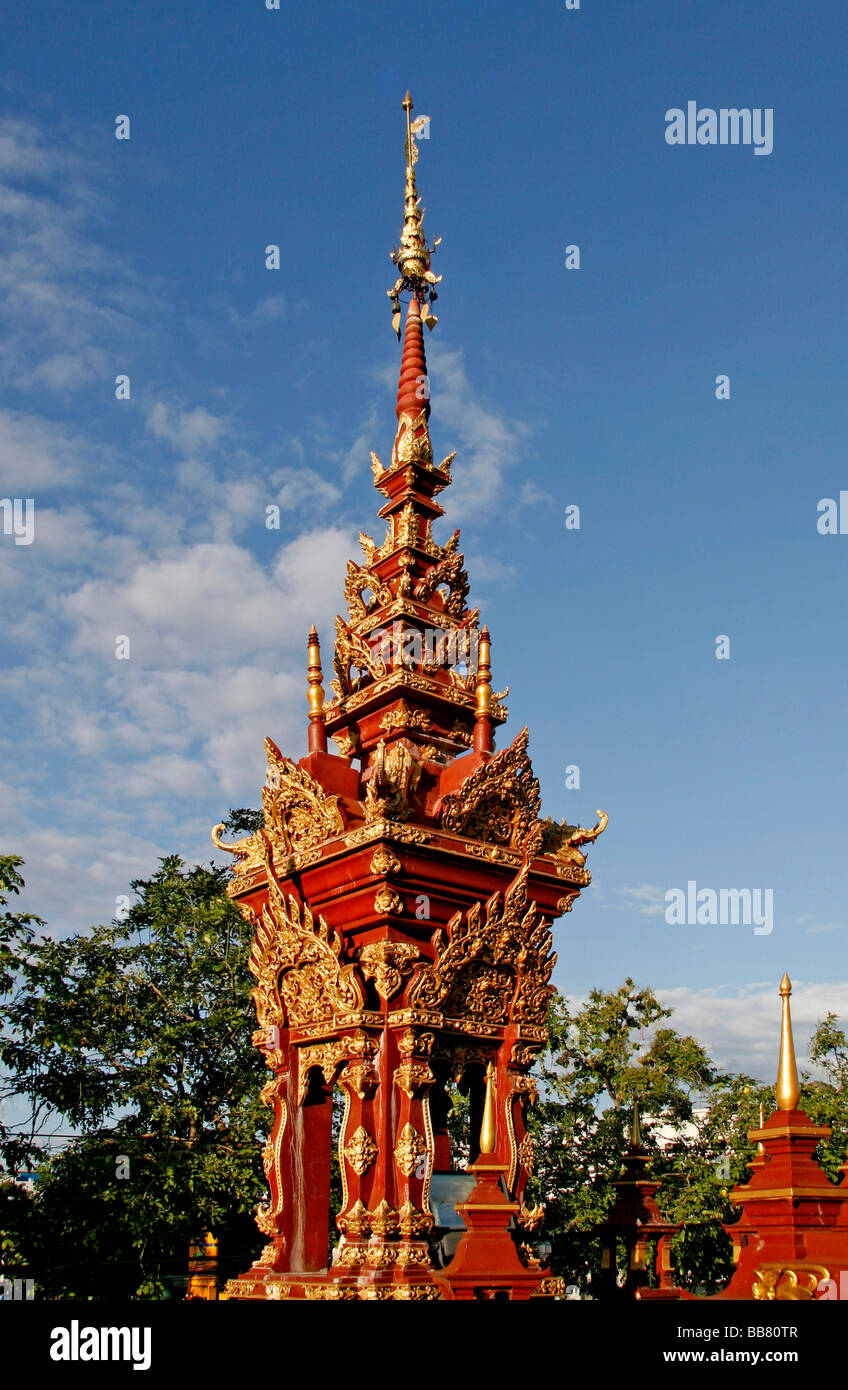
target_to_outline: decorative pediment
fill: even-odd
[[[268,897],[260,916],[247,903],[240,906],[255,928],[248,968],[259,983],[253,993],[259,1027],[302,1027],[363,1006],[364,996],[353,965],[341,963],[341,942],[322,916],[315,920],[308,906],[301,906],[292,894],[286,901],[268,854],[266,864],[268,875]]]
[[[441,824],[446,831],[513,848],[521,847],[537,820],[541,802],[539,783],[534,774],[527,750],[529,734],[526,726],[509,746],[478,767],[458,790],[445,796],[442,803]]]
[[[344,821],[338,806],[338,798],[327,793],[309,774],[283,755],[271,738],[266,738],[265,743],[267,762],[266,784],[263,789],[264,828],[232,844],[222,843],[220,836],[224,828],[221,823],[212,830],[212,838],[216,847],[235,856],[234,870],[237,875],[243,875],[259,867],[266,858],[266,838],[278,857],[297,856],[320,845],[324,840],[343,832]]]
[[[408,1008],[437,1010],[447,1017],[500,1026],[509,1022],[544,1024],[551,990],[549,981],[557,956],[551,951],[552,934],[534,902],[527,903],[526,888],[529,865],[525,864],[504,894],[497,892],[484,904],[479,901],[466,911],[455,914],[444,931],[439,930],[431,938],[435,953],[434,963],[419,967],[407,994]]]

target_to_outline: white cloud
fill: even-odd
[[[160,668],[207,667],[223,659],[234,664],[239,658],[279,647],[307,630],[310,622],[328,622],[337,604],[347,556],[352,552],[352,537],[333,527],[307,532],[283,547],[268,571],[247,550],[229,541],[197,544],[140,562],[124,579],[94,579],[61,600],[62,612],[76,627],[75,647],[111,659],[117,633],[131,637],[133,661]]]
[[[98,184],[99,174],[81,152],[79,131],[42,129],[30,121],[0,118],[0,371],[20,390],[68,395],[83,386],[114,378],[116,367],[106,368],[128,337],[130,325],[128,306],[137,295],[134,276],[113,245],[106,256],[90,232],[104,212],[108,196]],[[148,314],[155,299],[148,284],[144,292]]]
[[[780,1003],[776,982],[756,982],[742,988],[695,990],[685,987],[656,990],[660,1000],[675,1011],[670,1023],[678,1032],[692,1034],[704,1045],[719,1065],[770,1081],[776,1077],[780,1032]],[[799,1064],[804,1062],[810,1037],[817,1023],[831,1011],[848,1021],[848,981],[825,983],[793,981],[791,1011]]]
[[[74,481],[78,473],[80,452],[80,443],[59,427],[37,417],[0,409],[0,478],[4,495],[34,496],[39,488],[69,484]]]
[[[281,294],[260,297],[253,309],[247,314],[241,316],[234,307],[229,307],[229,315],[232,322],[240,328],[251,328],[262,327],[279,321],[285,318],[287,307],[285,296]]]
[[[431,379],[431,403],[441,429],[452,437],[451,448],[457,449],[450,500],[450,517],[459,517],[469,512],[476,518],[492,512],[504,502],[504,483],[506,472],[519,461],[522,449],[530,434],[530,428],[485,402],[468,380],[462,352],[437,345],[428,345],[428,372]]]
[[[178,451],[192,456],[196,451],[214,449],[226,428],[225,418],[213,414],[200,406],[190,410],[182,410],[167,405],[163,402],[157,402],[149,411],[146,422],[146,428],[155,438],[166,441]]]
[[[665,890],[655,885],[643,884],[636,886],[610,890],[598,890],[599,905],[606,909],[636,912],[642,915],[663,915],[666,909]]]

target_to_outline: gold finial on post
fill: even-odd
[[[491,704],[492,700],[491,673],[491,643],[488,628],[484,627],[480,633],[478,648],[478,664],[476,680],[476,718],[473,737],[473,749],[479,752],[492,752]]]
[[[630,1147],[634,1149],[644,1147],[639,1115],[638,1100],[634,1099],[632,1121],[630,1139]]]
[[[407,166],[412,166],[415,161],[415,153],[411,123],[411,113],[413,109],[413,103],[408,88],[401,106],[406,115],[406,128],[407,132],[405,149]]]
[[[431,257],[441,238],[436,238],[432,246],[428,248],[422,226],[423,213],[417,193],[414,165],[418,159],[418,151],[414,136],[426,127],[428,117],[420,117],[412,123],[413,103],[408,90],[402,103],[406,118],[405,157],[406,169],[404,203],[404,222],[399,246],[392,253],[392,259],[400,273],[395,283],[387,292],[392,308],[392,326],[400,338],[401,311],[399,295],[404,291],[409,291],[420,306],[420,320],[431,330],[438,321],[432,307],[438,296],[435,288],[442,279],[431,271]]]
[[[760,1102],[759,1107],[759,1126],[761,1130],[765,1126],[763,1102]],[[765,1148],[762,1140],[759,1140],[757,1146],[757,1154],[759,1158],[765,1154]]]
[[[496,1142],[495,1117],[493,1087],[493,1065],[491,1061],[487,1064],[486,1077],[486,1089],[479,1143],[480,1155],[488,1155],[494,1153]]]
[[[782,1004],[781,1034],[776,1093],[777,1108],[782,1111],[791,1111],[797,1108],[800,1092],[796,1062],[789,1001],[791,993],[791,983],[787,973],[784,973],[779,988]]]
[[[308,669],[307,673],[308,685],[309,724],[308,743],[309,753],[327,752],[327,738],[323,712],[324,694],[322,683],[322,673],[319,637],[313,624],[308,639]]]

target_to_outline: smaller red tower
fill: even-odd
[[[716,1297],[724,1299],[805,1300],[835,1296],[832,1291],[848,1283],[848,1183],[832,1184],[815,1159],[814,1150],[833,1133],[829,1126],[815,1126],[798,1104],[800,1093],[789,1004],[791,982],[785,973],[779,987],[782,1004],[781,1038],[776,1091],[777,1108],[762,1127],[749,1133],[749,1140],[759,1142],[749,1183],[732,1191],[731,1200],[743,1209],[739,1221],[726,1227],[738,1253],[736,1270],[729,1285]]]
[[[643,1144],[638,1108],[635,1102],[629,1147],[625,1153],[621,1175],[614,1183],[616,1198],[600,1228],[602,1263],[600,1275],[592,1280],[593,1297],[599,1300],[646,1298],[680,1298],[682,1293],[672,1282],[670,1241],[682,1228],[665,1220],[656,1203],[655,1195],[661,1184],[648,1176],[649,1155]],[[656,1270],[659,1280],[658,1288],[650,1290],[648,1250],[653,1239],[657,1241]],[[623,1285],[617,1282],[617,1248],[620,1241],[626,1252],[626,1273]]]

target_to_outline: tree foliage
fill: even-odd
[[[15,1247],[37,1271],[44,1292],[159,1294],[166,1274],[184,1269],[188,1244],[212,1229],[242,1263],[256,1237],[250,1214],[264,1189],[258,1150],[269,1116],[258,1100],[266,1071],[251,1041],[253,1021],[248,969],[250,931],[226,892],[226,869],[187,866],[170,855],[151,878],[132,883],[137,900],[124,919],[57,941],[22,927],[6,931],[4,1026],[0,1046],[7,1087],[26,1099],[36,1122],[29,1144],[29,1160],[38,1155],[38,1125],[58,1117],[77,1136],[50,1159],[43,1147],[39,1179]],[[21,1141],[6,1138],[4,1160],[21,1160]]]

